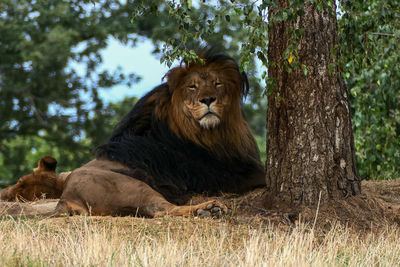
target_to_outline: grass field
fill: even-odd
[[[119,218],[105,217],[76,217],[21,219],[3,218],[0,222],[0,266],[311,266],[399,266],[400,245],[399,247],[400,233],[398,229],[388,227],[380,233],[356,233],[350,229],[337,225],[327,229],[312,230],[312,226],[299,224],[292,227],[268,224],[268,222],[255,217],[250,220],[241,221],[233,217],[226,217],[218,220],[190,218],[174,218],[146,219],[126,217]]]
[[[242,196],[223,195],[218,199],[232,208],[233,214],[216,220],[210,219],[167,217],[152,219],[125,217],[89,217],[79,216],[52,218],[39,217],[28,219],[14,219],[6,215],[10,204],[0,202],[0,247],[0,266],[245,266],[400,266],[400,180],[392,181],[363,181],[363,194],[343,200],[330,202],[317,208],[303,208],[295,219],[287,217],[281,209],[276,212],[263,209],[264,189],[254,191]],[[44,200],[36,203],[55,207],[57,200]],[[194,204],[208,200],[202,196],[192,198]]]

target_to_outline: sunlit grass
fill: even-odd
[[[398,263],[400,232],[395,229],[388,229],[380,234],[364,233],[359,235],[341,226],[325,231],[314,231],[309,227],[302,225],[292,228],[278,227],[266,224],[240,222],[233,220],[204,220],[192,218],[171,218],[153,219],[96,217],[74,217],[16,220],[10,218],[0,219],[0,266],[7,266],[211,266],[308,266],[312,265],[317,266],[357,265],[368,266],[376,265],[393,266]]]

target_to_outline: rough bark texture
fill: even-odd
[[[312,205],[317,203],[321,192],[321,201],[340,198],[361,193],[360,179],[357,173],[354,156],[354,144],[348,95],[347,89],[340,74],[339,68],[329,64],[337,62],[337,54],[330,54],[338,43],[336,17],[329,12],[319,12],[314,4],[306,2],[303,7],[303,15],[295,21],[270,23],[268,60],[277,64],[269,68],[269,76],[276,79],[278,87],[268,98],[267,125],[268,132],[267,145],[266,179],[268,188],[272,194],[280,200],[293,205]],[[308,75],[304,74],[301,68],[293,69],[289,74],[284,66],[283,52],[288,48],[289,40],[288,29],[305,29],[297,48],[299,65],[303,64],[308,67]],[[278,9],[289,7],[288,1],[280,0],[276,2],[278,7],[270,10],[270,19]]]

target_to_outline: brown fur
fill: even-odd
[[[24,176],[20,178],[16,184],[8,187],[0,191],[0,199],[7,201],[13,201],[17,200],[32,201],[43,198],[55,199],[60,197],[62,193],[63,187],[63,180],[59,178],[55,171],[56,166],[57,162],[53,157],[46,156],[39,160],[37,168],[34,168],[33,173]]]
[[[72,172],[67,179],[67,185],[57,206],[56,210],[53,214],[61,214],[65,213],[72,214],[97,215],[109,215],[116,216],[137,215],[149,217],[153,217],[162,216],[168,214],[174,216],[183,216],[196,215],[196,211],[200,209],[206,209],[211,210],[212,208],[219,207],[223,213],[227,211],[227,207],[216,201],[210,201],[194,206],[177,206],[165,200],[165,198],[145,183],[122,174],[111,172],[110,169],[118,168],[122,169],[126,167],[118,163],[105,160],[94,160],[79,168]]]

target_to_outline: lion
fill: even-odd
[[[55,158],[49,156],[45,156],[40,159],[38,163],[38,167],[33,169],[33,173],[21,177],[16,184],[8,187],[0,191],[0,199],[4,201],[13,201],[17,200],[24,201],[32,201],[43,198],[56,199],[60,198],[63,190],[63,178],[58,175],[55,171],[57,164],[57,162]]]
[[[149,217],[156,217],[168,214],[172,216],[217,216],[230,211],[225,205],[214,200],[195,205],[182,205],[195,194],[217,195],[223,192],[234,193],[242,193],[265,185],[264,167],[260,160],[258,148],[242,112],[242,100],[249,90],[246,74],[239,71],[238,64],[229,56],[214,53],[210,50],[205,50],[197,54],[203,62],[190,64],[183,62],[178,66],[168,71],[164,77],[167,81],[153,89],[139,100],[117,126],[108,141],[97,148],[95,159],[75,170],[67,177],[61,197],[52,215],[71,214],[124,216],[129,215]]]

